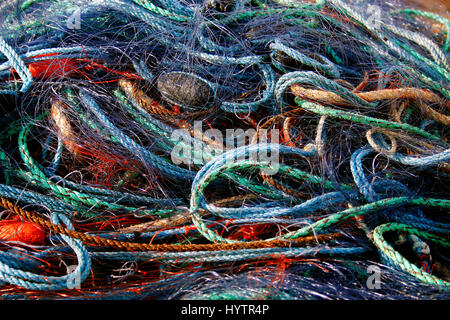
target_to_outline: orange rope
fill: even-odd
[[[68,229],[60,225],[54,224],[38,216],[38,215],[25,210],[17,206],[4,198],[0,198],[0,206],[28,220],[52,231],[58,234],[63,234],[80,240],[84,243],[113,248],[126,251],[149,251],[172,252],[205,251],[233,250],[281,247],[302,246],[320,243],[324,243],[332,239],[342,237],[342,234],[336,233],[325,235],[309,236],[296,239],[286,240],[273,240],[267,241],[261,240],[249,242],[227,243],[197,244],[182,245],[176,244],[156,244],[136,243],[126,242],[108,239],[97,236],[92,236],[76,231]]]

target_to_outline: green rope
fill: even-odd
[[[428,273],[411,263],[392,247],[383,237],[384,233],[394,231],[398,231],[416,235],[423,239],[431,241],[447,248],[450,248],[450,243],[447,239],[419,230],[407,225],[398,223],[389,223],[377,226],[373,232],[374,242],[382,255],[388,262],[397,268],[410,274],[421,281],[428,284],[440,286],[442,288],[446,290],[450,290],[450,283]]]
[[[364,124],[376,127],[388,129],[397,129],[402,130],[409,133],[421,135],[421,136],[431,140],[441,141],[442,138],[434,135],[414,126],[408,124],[395,122],[371,117],[359,114],[355,112],[344,111],[327,107],[314,103],[308,102],[304,100],[299,97],[296,97],[295,100],[298,105],[302,108],[306,110],[320,115],[324,115],[336,118]]]

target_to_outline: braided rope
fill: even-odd
[[[4,54],[15,69],[24,82],[20,91],[24,93],[30,88],[33,82],[33,77],[31,73],[28,69],[24,62],[21,58],[7,42],[0,36],[0,52]]]
[[[72,230],[50,222],[42,218],[37,215],[18,207],[4,198],[0,198],[0,205],[4,208],[28,220],[56,233],[66,235],[72,238],[81,240],[84,244],[99,245],[103,247],[108,247],[126,251],[151,251],[172,252],[228,250],[259,248],[288,247],[313,243],[317,241],[326,241],[334,238],[338,236],[337,234],[327,235],[320,235],[316,237],[311,237],[299,239],[292,241],[277,240],[269,241],[256,241],[243,243],[223,244],[193,244],[187,245],[165,244],[149,244],[124,242],[107,239],[96,236],[91,236],[84,233]]]
[[[389,224],[384,224],[377,227],[373,232],[373,238],[376,245],[379,249],[383,257],[391,264],[401,270],[405,271],[413,276],[426,283],[439,286],[447,290],[450,289],[450,283],[428,273],[411,263],[406,259],[391,246],[387,243],[383,237],[384,233],[392,231],[401,231],[416,235],[422,238],[439,244],[448,248],[450,245],[447,239],[413,228],[408,225],[396,223],[391,223]]]

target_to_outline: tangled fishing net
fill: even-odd
[[[0,3],[1,26],[0,31],[0,299],[449,299],[450,280],[449,263],[450,151],[448,139],[450,119],[449,19],[438,14],[407,7],[402,1],[312,0],[94,0],[5,0]]]

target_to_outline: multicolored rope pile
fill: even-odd
[[[402,1],[372,1],[367,9],[361,0],[93,0],[4,0],[0,5],[0,131],[0,299],[390,299],[449,298],[450,194],[450,147],[448,139],[450,119],[449,55],[450,23],[446,17],[406,6]],[[369,284],[373,268],[380,274],[376,286]]]

